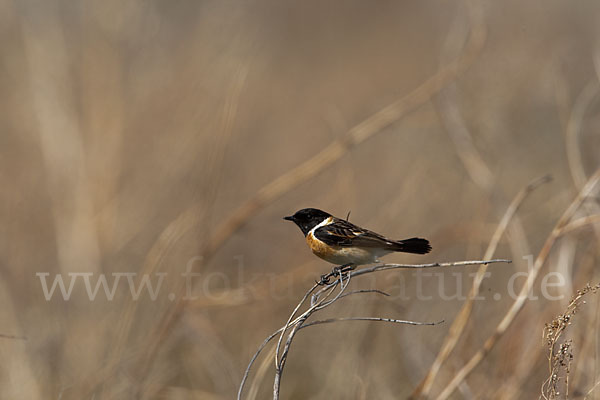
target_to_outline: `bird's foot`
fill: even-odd
[[[332,273],[338,274],[344,274],[353,270],[356,268],[356,265],[352,263],[348,263],[343,265],[334,267],[332,271]]]
[[[317,283],[318,285],[323,286],[331,284],[331,279],[337,276],[342,277],[349,272],[355,269],[357,266],[351,263],[350,263],[339,266],[335,266],[330,273],[322,275]]]
[[[320,286],[325,286],[330,284],[331,282],[331,277],[332,277],[331,273],[329,274],[327,274],[321,275],[320,280],[316,281],[316,283]]]

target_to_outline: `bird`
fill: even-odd
[[[419,254],[425,254],[431,251],[429,240],[417,237],[401,240],[393,240],[377,233],[358,226],[346,220],[335,217],[324,211],[314,208],[304,208],[289,216],[284,217],[284,220],[292,221],[300,228],[306,239],[307,244],[315,255],[333,264],[349,267],[380,262],[378,258],[393,252],[401,252]]]

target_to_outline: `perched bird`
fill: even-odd
[[[357,226],[345,220],[337,218],[324,211],[313,208],[306,208],[298,211],[293,215],[283,218],[295,223],[301,230],[305,236],[308,244],[314,254],[327,261],[338,265],[353,266],[378,262],[380,257],[392,252],[401,252],[421,254],[426,254],[432,249],[428,240],[420,238],[413,238],[402,240],[391,240],[379,234]]]

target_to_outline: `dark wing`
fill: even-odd
[[[346,221],[336,218],[333,223],[320,227],[313,232],[314,236],[319,240],[331,246],[337,246],[350,247],[354,246],[363,247],[386,248],[392,248],[396,246],[395,242],[384,237],[374,232],[364,229]]]

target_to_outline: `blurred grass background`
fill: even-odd
[[[331,267],[310,254],[298,229],[280,218],[304,207],[318,207],[341,217],[351,210],[350,221],[397,238],[417,236],[430,238],[434,252],[424,257],[397,254],[385,258],[390,262],[429,262],[481,258],[494,230],[512,197],[533,179],[550,173],[554,179],[528,196],[495,254],[514,261],[512,265],[491,265],[472,316],[454,352],[440,370],[430,393],[433,399],[494,330],[511,304],[506,285],[513,273],[528,270],[526,256],[535,256],[561,214],[599,164],[600,3],[593,1],[472,1],[468,2],[346,1],[79,1],[0,0],[0,177],[2,185],[0,333],[28,339],[0,338],[0,398],[9,399],[233,399],[248,360],[265,337],[281,326],[304,291]],[[407,398],[426,374],[463,300],[440,298],[440,276],[420,276],[429,301],[416,299],[416,274],[396,271],[365,279],[361,285],[391,291],[392,300],[369,295],[346,299],[325,312],[337,316],[376,316],[423,321],[447,320],[436,327],[411,327],[353,322],[314,327],[300,333],[293,345],[283,379],[282,399]],[[563,311],[575,289],[599,280],[597,231],[586,226],[559,240],[541,274],[560,270],[567,284],[550,291],[565,296],[561,301],[532,300],[487,357],[454,393],[453,398],[537,398],[549,373],[546,349],[541,338],[544,324]],[[143,295],[134,302],[123,279],[112,302],[101,296],[90,302],[82,285],[75,285],[72,298],[45,300],[38,273],[60,274],[168,273],[156,302]],[[599,298],[595,295],[578,313],[570,330],[575,352],[570,379],[570,398],[583,398],[600,379]],[[361,141],[348,142],[354,128],[389,105],[405,98],[457,60],[460,65],[430,90]],[[476,266],[443,271],[445,293],[467,294]],[[276,180],[334,143],[331,160],[300,179]],[[187,264],[193,265],[195,301],[181,300]],[[270,397],[273,367],[268,359],[263,382],[254,387],[258,398]],[[590,201],[579,215],[598,213],[596,201]],[[469,48],[475,30],[479,44]],[[399,297],[402,282],[408,300]],[[586,398],[600,398],[600,388]],[[540,295],[539,279],[533,293]]]

